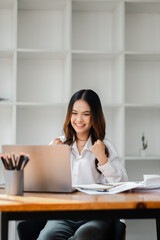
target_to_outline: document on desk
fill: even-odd
[[[111,183],[99,184],[101,183],[95,184],[78,185],[74,185],[74,187],[79,191],[88,194],[94,194],[98,195],[105,194],[115,194],[128,191],[141,192],[160,192],[160,175],[145,175],[143,176],[144,180],[143,181],[135,182],[127,182]]]
[[[137,187],[140,187],[141,185],[140,183],[132,182],[123,182],[119,183],[97,184],[77,185],[74,185],[74,187],[79,191],[88,194],[99,194],[97,195],[106,194],[114,194],[126,191],[133,189]]]

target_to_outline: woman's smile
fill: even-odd
[[[78,128],[82,128],[86,125],[85,124],[81,124],[75,123],[75,124]]]

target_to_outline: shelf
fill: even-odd
[[[118,0],[112,1],[107,1],[109,0],[105,1],[107,0],[100,1],[102,0],[98,1],[93,0],[95,1],[90,0],[92,1],[81,0],[83,1],[79,0],[75,1],[73,0],[73,11],[77,11],[90,12],[112,12],[118,7],[121,2],[122,1],[116,1]]]
[[[155,14],[160,13],[160,3],[159,1],[149,2],[144,2],[146,1],[142,2],[141,1],[139,2],[132,2],[126,3],[126,12],[129,13],[140,13],[140,14],[144,13],[148,14],[149,13]]]
[[[20,58],[24,58],[41,59],[64,59],[67,55],[68,53],[69,55],[69,51],[57,51],[45,49],[41,50],[43,49],[18,49],[17,54],[18,52],[18,57]]]
[[[18,108],[66,108],[68,104],[69,103],[61,103],[63,102],[57,103],[47,103],[41,102],[43,103],[31,102],[17,102],[16,105]]]
[[[3,100],[5,101],[0,101],[0,108],[6,107],[4,108],[9,107],[7,108],[12,107],[14,106],[14,103],[7,100]]]
[[[127,61],[160,61],[160,52],[126,52],[125,55]]]
[[[125,106],[126,109],[143,109],[141,110],[145,109],[152,110],[153,109],[154,110],[155,109],[160,110],[160,104],[151,104],[153,105],[149,104],[138,104],[126,103]]]
[[[141,3],[142,4],[147,3],[152,4],[150,3],[156,4],[160,2],[159,0],[125,0],[125,3]]]
[[[123,5],[119,2],[109,2],[105,1],[101,2],[90,2],[74,1],[72,9],[72,38],[73,50],[79,49],[80,50],[99,51],[110,52],[114,50],[121,51],[123,47],[122,38],[123,40],[123,16],[122,18],[123,10]]]
[[[72,59],[75,60],[80,60],[78,59],[83,60],[112,60],[120,56],[121,54],[121,52],[111,52],[95,51],[91,51],[76,50],[72,51]]]
[[[143,157],[139,156],[125,156],[125,160],[127,161],[131,161],[134,160],[132,161],[137,160],[139,161],[140,160],[156,160],[160,161],[160,156],[147,156]]]

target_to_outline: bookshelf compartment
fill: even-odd
[[[46,54],[47,53],[18,53],[17,74],[17,102],[49,103],[59,103],[67,101],[68,94],[67,87],[70,88],[69,79],[69,56],[62,54],[55,55],[50,53]]]
[[[103,55],[102,53],[98,58],[96,54],[73,54],[72,69],[72,92],[76,91],[83,88],[87,88],[92,89],[97,92],[101,99],[103,105],[112,104],[122,104],[122,97],[123,75],[123,70],[122,72],[123,64],[123,57],[121,56]]]
[[[160,104],[160,96],[159,92],[160,86],[160,55],[156,56],[157,55],[149,56],[129,55],[126,57],[125,78],[125,102],[128,104],[156,105]]]
[[[17,109],[17,134],[16,143],[19,144],[29,144],[33,145],[42,144],[49,144],[53,139],[62,135],[63,124],[64,122],[65,117],[64,113],[64,109],[60,107],[59,108],[53,107],[42,107],[44,106],[36,107],[22,106],[18,106]]]
[[[153,52],[160,51],[160,30],[159,32],[160,26],[160,3],[139,3],[136,2],[132,3],[125,3],[126,14],[125,15],[125,40],[126,44],[125,49],[128,51],[135,51]]]
[[[141,108],[127,108],[126,110],[125,123],[125,155],[128,156],[140,156],[139,151],[142,147],[142,144],[141,139],[143,132],[145,135],[145,139],[147,140],[148,144],[147,152],[147,156],[153,157],[160,156],[159,142],[160,142],[160,108],[143,108],[139,107]]]
[[[13,40],[13,10],[9,8],[2,8],[1,3],[0,4],[0,49],[12,49],[14,45]]]
[[[39,0],[34,3],[34,1],[28,1],[20,0],[18,8],[18,48],[39,49],[63,50],[70,48],[69,47],[69,11],[67,1],[55,1],[57,0],[51,1],[45,1],[45,5],[43,1]]]
[[[157,160],[145,161],[145,165],[144,162],[144,160],[137,160],[135,165],[135,160],[131,160],[133,161],[127,161],[125,165],[129,180],[130,181],[143,181],[143,175],[154,174],[155,174],[159,175],[160,169],[159,160]],[[152,236],[151,239],[153,236],[152,234]]]
[[[109,2],[105,1],[101,2],[83,2],[79,2],[73,1],[72,12],[72,49],[75,50],[103,51],[109,52],[122,50],[122,46],[123,46],[122,42],[123,36],[122,34],[123,30],[123,5],[118,2]]]

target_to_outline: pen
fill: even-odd
[[[96,183],[100,185],[110,186],[114,186],[114,184],[112,183]]]
[[[6,169],[8,170],[8,166],[5,156],[1,154],[0,156],[2,161],[5,168]]]
[[[22,154],[19,156],[19,160],[17,164],[17,168],[15,169],[20,170],[25,157],[26,156]]]
[[[16,169],[16,164],[17,160],[14,153],[12,153],[12,158],[14,165],[14,169]]]
[[[11,155],[6,155],[6,158],[8,161],[9,170],[13,170],[14,168]]]
[[[91,191],[104,192],[108,192],[110,190],[106,189],[97,189],[87,188],[79,187],[83,190]]]
[[[28,162],[29,160],[29,156],[25,156],[23,165],[22,165],[21,169],[25,169],[24,168]]]
[[[109,192],[109,190],[107,189],[97,189],[94,191],[101,192]]]

